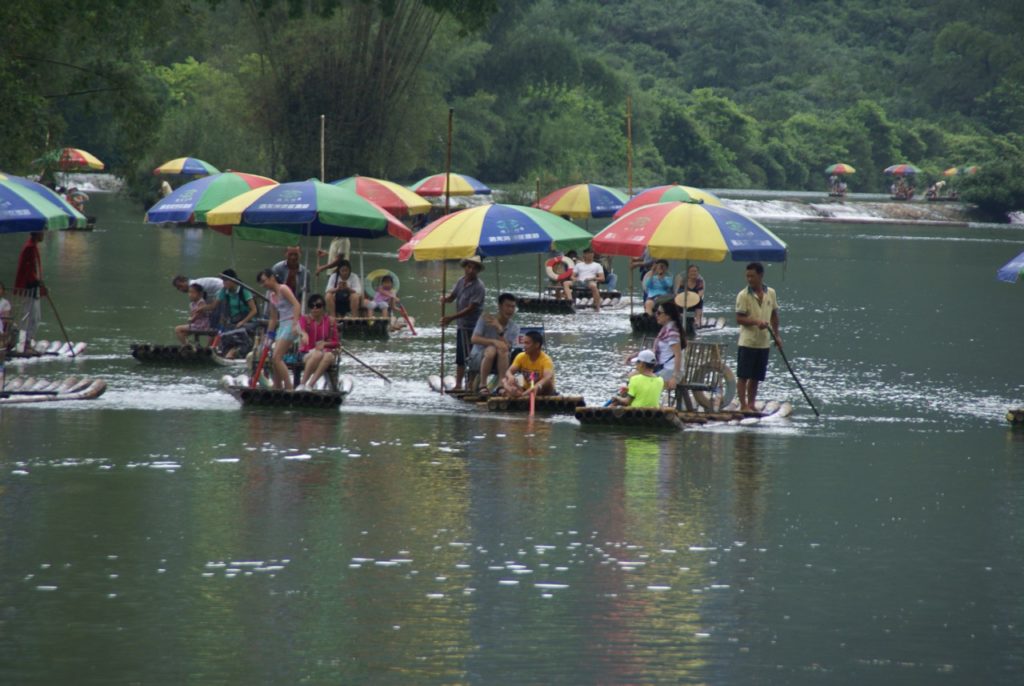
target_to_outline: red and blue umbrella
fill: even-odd
[[[609,217],[623,207],[628,197],[620,191],[601,185],[585,183],[572,185],[556,190],[535,203],[534,206],[560,216],[582,219]]]
[[[389,235],[404,241],[412,237],[412,231],[392,215],[372,202],[345,188],[310,179],[311,180],[261,187],[244,193],[207,212],[205,221],[215,230],[230,235],[238,234],[242,238],[278,242],[282,236],[334,236],[356,238],[377,238]]]
[[[883,173],[896,176],[914,175],[920,173],[921,169],[909,163],[905,163],[899,164],[892,165],[886,168]]]
[[[852,174],[856,172],[856,169],[851,165],[844,163],[836,163],[825,168],[825,174],[832,175],[837,175]]]
[[[432,206],[426,199],[405,187],[390,181],[362,176],[352,176],[341,180],[332,182],[332,184],[352,191],[376,204],[397,217],[412,216],[429,212]]]
[[[178,223],[205,223],[207,212],[233,198],[253,189],[278,184],[271,178],[239,172],[225,172],[201,178],[183,185],[155,204],[146,214],[146,222],[153,223],[173,222]]]
[[[214,166],[200,159],[191,157],[180,157],[164,163],[153,170],[154,175],[164,174],[169,175],[192,176],[205,176],[220,173],[220,170]]]
[[[483,257],[496,257],[515,254],[542,253],[552,250],[582,249],[588,245],[592,238],[591,234],[571,222],[544,210],[516,205],[493,204],[461,210],[440,218],[416,233],[408,243],[399,249],[399,260],[405,261],[412,257],[418,260],[464,259],[476,255]]]
[[[698,188],[676,184],[672,184],[649,188],[640,192],[632,198],[619,210],[613,216],[617,219],[640,207],[658,203],[673,202],[703,203],[718,206],[724,205],[720,199],[712,193]]]
[[[492,193],[491,189],[477,179],[463,174],[451,173],[450,188],[447,189],[447,195],[452,196],[487,195]],[[446,181],[449,175],[442,173],[426,177],[411,185],[410,189],[424,197],[436,197],[446,195]]]
[[[997,279],[1010,283],[1016,283],[1024,274],[1024,251],[1003,266],[997,272]]]
[[[646,248],[654,259],[722,261],[729,255],[735,261],[758,261],[781,262],[787,259],[787,245],[760,223],[738,212],[716,205],[668,202],[638,208],[616,220],[594,237],[592,247],[597,253],[635,257],[641,257]]]
[[[71,228],[79,226],[85,227],[88,219],[63,197],[48,187],[44,185],[23,177],[8,175],[0,172],[0,182],[7,182],[37,194],[50,203],[56,205],[68,217],[70,221],[67,227],[52,226],[47,228]]]

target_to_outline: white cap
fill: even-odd
[[[653,351],[644,349],[636,357],[631,360],[632,365],[639,362],[643,362],[650,365],[656,365],[656,358]]]

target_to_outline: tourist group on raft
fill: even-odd
[[[218,353],[230,359],[248,355],[257,330],[265,325],[271,375],[275,389],[309,390],[337,361],[340,344],[339,325],[352,317],[387,317],[397,326],[404,326],[395,313],[405,314],[391,273],[378,269],[371,297],[346,257],[347,245],[333,245],[326,263],[316,268],[316,273],[331,272],[324,293],[313,292],[311,272],[300,263],[300,248],[287,248],[285,259],[255,275],[263,296],[245,287],[235,270],[227,269],[217,277],[190,279],[180,275],[171,280],[174,287],[190,297],[190,319],[174,329],[179,342],[185,346],[190,336],[213,335]],[[455,325],[456,376],[453,390],[470,392],[484,399],[495,394],[516,398],[532,395],[557,396],[554,360],[547,354],[542,331],[521,329],[515,320],[517,296],[506,292],[498,294],[495,311],[486,310],[487,290],[480,276],[486,267],[478,255],[461,260],[463,274],[441,301],[454,304],[454,312],[440,318],[442,328]],[[664,391],[674,391],[682,381],[686,335],[685,316],[701,316],[705,284],[695,264],[689,267],[685,277],[672,278],[667,261],[638,258],[630,264],[642,272],[645,312],[654,317],[659,327],[652,346],[629,357],[636,370],[611,403],[636,407],[660,407]],[[759,383],[765,379],[771,342],[781,347],[776,290],[765,285],[763,264],[752,261],[745,269],[746,286],[737,294],[735,312],[740,331],[736,364],[737,388],[741,411],[754,411]],[[589,247],[567,278],[560,279],[555,292],[570,299],[574,289],[595,290],[608,279]],[[293,387],[288,362],[302,364],[301,381]],[[685,309],[677,303],[677,293],[685,291],[698,301]],[[265,302],[266,319],[261,318],[258,298]],[[598,295],[593,302],[599,309],[601,300]]]

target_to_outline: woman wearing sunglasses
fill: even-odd
[[[334,365],[337,359],[335,350],[340,346],[336,320],[326,314],[326,299],[321,294],[311,294],[307,301],[309,314],[301,316],[299,330],[300,346],[299,351],[302,356],[304,367],[300,385],[295,390],[313,389],[323,374]]]

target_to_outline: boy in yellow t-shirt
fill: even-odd
[[[613,397],[613,404],[644,408],[661,406],[661,396],[664,386],[664,379],[653,372],[657,364],[655,354],[650,350],[642,350],[632,361],[636,366],[636,373],[630,377],[626,396]]]
[[[524,334],[523,352],[517,355],[508,369],[502,381],[503,390],[509,397],[518,398],[528,394],[534,387],[536,395],[555,395],[555,382],[553,360],[542,349],[544,342],[543,335],[536,331],[529,331]],[[522,374],[526,381],[522,384],[517,379],[517,374]]]

